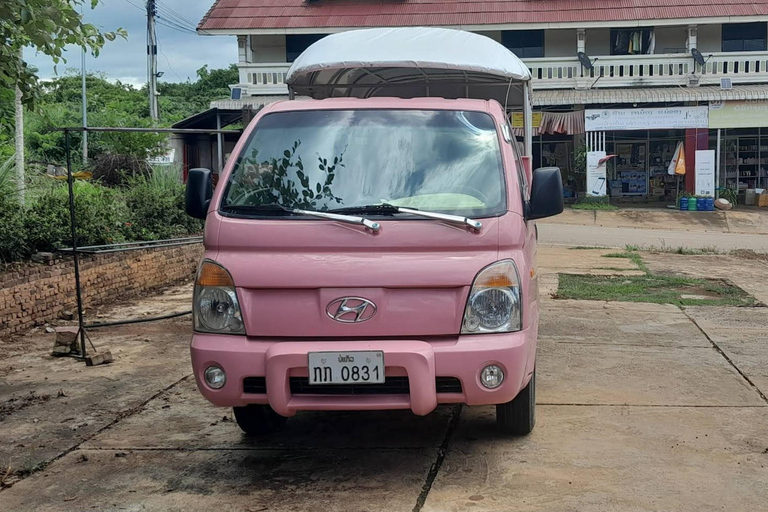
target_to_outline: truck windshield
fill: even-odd
[[[487,113],[469,111],[361,110],[312,110],[271,113],[261,119],[237,160],[227,185],[221,206],[223,210],[236,213],[259,211],[258,205],[279,205],[284,208],[325,211],[382,204],[475,217],[496,215],[506,211],[505,188],[498,137],[493,120]]]

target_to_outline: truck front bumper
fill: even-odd
[[[501,404],[512,400],[530,379],[535,355],[535,335],[527,330],[516,333],[469,335],[435,341],[407,340],[341,341],[285,341],[257,339],[239,336],[194,333],[191,345],[192,364],[198,388],[209,401],[218,406],[234,407],[252,404],[269,404],[279,415],[290,416],[301,410],[370,410],[411,409],[414,414],[425,415],[435,409],[438,403],[463,403],[469,405]],[[332,395],[291,393],[290,378],[307,376],[308,353],[317,351],[384,351],[386,377],[407,377],[408,391],[397,394],[368,394]],[[489,364],[500,366],[505,374],[503,383],[495,389],[485,388],[480,381],[480,372]],[[226,372],[226,383],[221,389],[213,389],[205,383],[204,372],[209,366],[218,366]],[[436,379],[451,377],[461,382],[461,389],[454,388],[449,392],[437,392]],[[263,378],[263,388],[256,391],[245,386],[248,378]]]

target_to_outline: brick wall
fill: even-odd
[[[203,252],[202,243],[182,246],[80,257],[80,268],[84,307],[92,307],[118,299],[125,299],[151,289],[176,283],[192,277]],[[30,263],[0,271],[0,337],[5,337],[58,318],[65,309],[76,313],[76,295],[73,262],[71,256],[45,264]]]

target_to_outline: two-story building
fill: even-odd
[[[574,187],[576,181],[573,170],[585,141],[589,148],[615,154],[609,169],[610,192],[613,197],[668,198],[674,195],[675,179],[666,172],[677,143],[684,140],[688,169],[685,186],[694,191],[693,170],[696,149],[717,149],[718,185],[743,189],[768,186],[768,51],[767,42],[768,0],[439,0],[217,0],[199,24],[199,34],[231,36],[238,46],[239,84],[232,84],[232,99],[213,103],[212,107],[230,112],[288,98],[284,79],[291,62],[309,45],[330,33],[357,28],[399,26],[437,26],[474,31],[500,42],[524,60],[532,71],[538,133],[534,145],[534,166],[561,166],[567,186]]]

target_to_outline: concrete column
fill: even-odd
[[[687,36],[686,47],[688,52],[697,47],[697,25],[689,25],[687,29]]]
[[[586,42],[586,29],[577,29],[576,34],[577,32],[577,52],[585,52]]]
[[[250,37],[245,35],[237,35],[238,47],[238,62],[242,64],[243,63],[248,63],[250,55]]]

